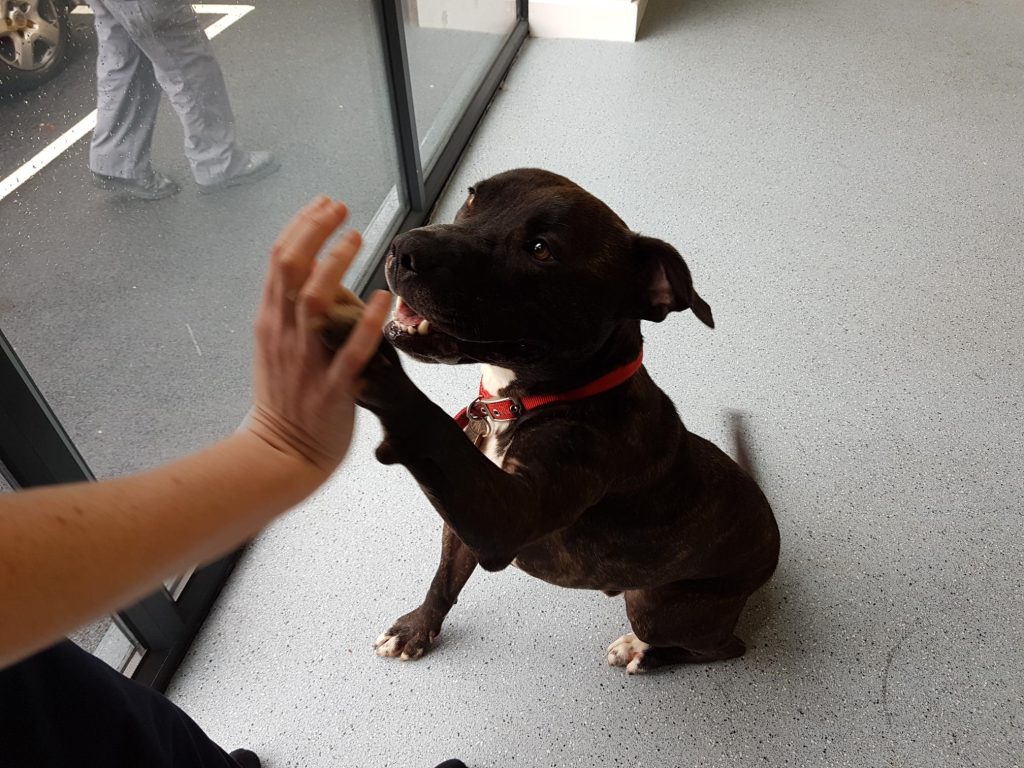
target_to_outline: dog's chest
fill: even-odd
[[[510,442],[504,433],[511,427],[511,422],[492,422],[490,432],[486,435],[478,435],[474,441],[479,450],[490,460],[499,467],[503,466],[504,458]]]
[[[504,458],[509,446],[511,436],[506,434],[514,422],[504,421],[490,421],[487,425],[479,423],[469,427],[475,431],[470,433],[470,437],[481,452],[498,467],[503,467]],[[515,378],[515,374],[512,370],[485,364],[481,366],[481,383],[486,391],[493,394],[497,394],[511,383]]]

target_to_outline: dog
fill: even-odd
[[[494,572],[512,565],[551,584],[623,596],[632,632],[611,643],[607,661],[633,674],[672,664],[723,660],[743,655],[746,646],[733,633],[747,598],[773,575],[779,556],[779,532],[771,507],[753,477],[708,440],[687,431],[671,401],[642,367],[641,323],[689,309],[705,326],[715,327],[711,309],[695,290],[687,264],[671,244],[631,231],[608,206],[565,177],[537,169],[518,169],[496,175],[471,187],[452,224],[427,226],[397,236],[385,257],[386,280],[399,298],[380,353],[367,368],[359,403],[379,417],[385,436],[375,455],[383,464],[404,464],[444,521],[441,561],[422,605],[398,619],[375,643],[377,655],[415,660],[427,651],[476,566]],[[482,364],[481,394],[455,420],[428,399],[405,374],[395,349],[427,363]]]

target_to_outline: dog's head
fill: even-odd
[[[704,323],[713,328],[712,310],[694,290],[687,264],[669,243],[632,232],[605,204],[563,176],[536,169],[517,169],[494,176],[473,186],[451,225],[426,226],[396,237],[386,259],[386,277],[391,290],[401,298],[385,333],[395,346],[421,360],[446,363],[483,362],[514,368],[556,355],[567,360],[599,349],[618,327],[644,319],[661,322],[670,312],[690,309]]]

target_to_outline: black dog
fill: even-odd
[[[361,403],[379,416],[387,436],[376,454],[382,462],[405,464],[445,522],[440,566],[422,605],[399,619],[376,643],[378,655],[417,659],[428,648],[476,565],[493,572],[511,564],[554,585],[623,594],[632,631],[608,648],[608,662],[638,673],[664,664],[713,661],[742,655],[745,645],[732,633],[747,598],[773,574],[779,553],[778,529],[768,502],[752,478],[711,442],[686,431],[672,403],[642,368],[641,320],[661,321],[671,312],[689,309],[707,326],[714,327],[710,308],[694,290],[686,263],[670,244],[632,232],[607,206],[564,177],[540,170],[519,169],[490,178],[473,187],[452,225],[422,227],[396,238],[385,263],[388,283],[400,298],[385,339],[415,358],[433,363],[483,363],[482,394],[456,421],[434,404],[409,380],[390,346],[369,367]]]

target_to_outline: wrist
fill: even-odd
[[[326,467],[300,454],[274,434],[249,420],[244,427],[227,440],[236,442],[248,455],[254,473],[259,473],[262,479],[268,480],[296,503],[307,497],[329,478],[335,466]]]
[[[344,455],[346,449],[325,443],[293,421],[278,415],[275,411],[257,404],[250,410],[244,428],[275,450],[293,458],[300,462],[305,462],[322,471],[325,479],[336,469]]]

